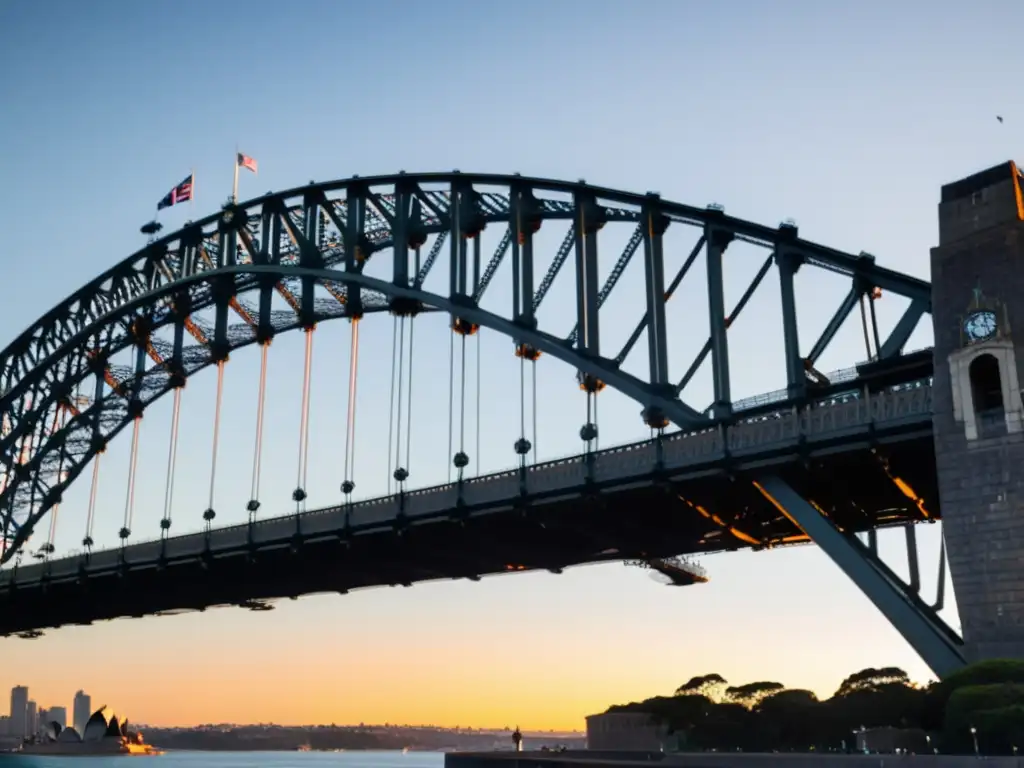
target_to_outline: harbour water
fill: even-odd
[[[358,751],[336,752],[204,752],[171,751],[159,756],[134,758],[117,756],[111,757],[63,757],[8,755],[0,754],[0,768],[151,768],[293,768],[443,768],[444,756],[441,752]]]

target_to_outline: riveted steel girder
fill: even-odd
[[[130,402],[138,409],[234,348],[333,317],[351,318],[391,309],[396,299],[405,299],[497,331],[596,377],[680,426],[693,427],[712,419],[679,399],[679,390],[666,382],[668,341],[663,308],[702,249],[715,278],[708,283],[712,302],[711,349],[716,385],[715,419],[728,418],[731,406],[725,317],[721,299],[721,251],[735,238],[774,251],[782,240],[793,259],[848,275],[860,285],[879,287],[912,298],[911,310],[883,347],[883,353],[897,355],[918,317],[930,309],[930,285],[860,258],[797,238],[792,233],[658,198],[585,184],[526,177],[452,172],[356,178],[309,185],[235,204],[155,241],[94,279],[39,319],[0,353],[0,471],[5,479],[0,494],[0,535],[15,540],[0,559],[9,559],[90,458],[125,425]],[[599,310],[631,256],[643,245],[646,312],[626,348],[613,358],[602,353],[599,343]],[[567,340],[537,327],[536,309],[574,251],[578,328]],[[600,229],[609,222],[631,222],[637,229],[601,291],[596,271]],[[662,234],[670,224],[695,227],[700,235],[696,247],[666,289]],[[546,221],[563,220],[570,228],[541,283],[535,286],[534,235]],[[511,309],[507,316],[481,309],[480,302],[508,249],[512,251]],[[650,375],[639,379],[622,371],[619,365],[647,328]],[[424,282],[447,243],[451,279],[447,296],[423,290]],[[66,420],[54,419],[88,381],[97,384],[92,404]],[[506,228],[500,244],[484,269],[478,234],[494,223]],[[389,251],[390,277],[373,279],[363,272],[368,260]],[[121,367],[110,362],[120,351],[135,347],[135,366]],[[419,249],[429,234],[436,237],[429,253],[421,262]],[[161,341],[152,332],[173,326],[173,342]],[[274,293],[284,299],[291,311],[273,310]],[[195,314],[206,307],[214,310],[212,326]],[[313,287],[327,289],[329,300],[315,298]],[[146,358],[157,363],[144,372]]]

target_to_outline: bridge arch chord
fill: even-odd
[[[643,406],[649,423],[693,427],[730,417],[726,315],[722,303],[721,256],[732,240],[744,240],[771,251],[761,279],[773,263],[780,268],[790,390],[797,391],[806,381],[796,338],[791,275],[804,263],[850,276],[855,299],[879,287],[911,298],[911,307],[879,352],[884,355],[898,354],[921,314],[930,310],[928,283],[878,266],[871,257],[851,255],[799,239],[795,226],[773,228],[729,217],[715,207],[703,209],[664,200],[657,196],[547,179],[454,172],[357,178],[308,185],[233,205],[149,244],[96,278],[43,316],[0,353],[0,535],[10,543],[0,561],[9,560],[90,459],[151,402],[239,346],[268,342],[275,334],[337,317],[357,318],[374,311],[408,314],[437,309],[473,325],[494,328],[525,349],[551,354],[595,380],[623,391]],[[717,404],[710,415],[681,401],[682,386],[669,381],[664,305],[694,260],[703,253],[707,260],[711,339],[696,365],[710,354],[715,373]],[[615,356],[603,354],[599,344],[599,310],[630,259],[639,251],[644,262],[646,311],[628,345]],[[575,273],[577,326],[566,338],[538,328],[536,310],[562,270]],[[601,287],[597,270],[598,232],[608,222],[625,222],[636,230]],[[697,244],[667,285],[662,237],[667,227],[680,225],[698,229]],[[561,219],[569,229],[542,279],[536,279],[533,239],[546,222]],[[513,276],[503,313],[484,310],[480,303],[497,269],[510,251]],[[640,378],[622,371],[621,362],[647,328],[649,375]],[[484,269],[479,252],[479,234],[490,225],[506,227],[499,246]],[[448,290],[428,292],[423,283],[439,260],[448,266]],[[135,350],[134,366],[112,365],[115,354]],[[820,354],[830,339],[828,327],[807,360]],[[837,313],[841,321],[857,302],[847,300]],[[430,236],[435,240],[424,260],[419,252]],[[172,328],[172,341],[159,339],[157,330]],[[212,323],[201,320],[202,309],[213,313]],[[381,267],[384,276],[372,276],[370,266]]]

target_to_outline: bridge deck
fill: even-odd
[[[926,509],[938,515],[937,488],[931,438],[931,384],[926,379],[865,396],[853,391],[800,410],[793,408],[766,413],[731,426],[669,435],[662,438],[409,493],[238,525],[0,571],[0,634],[100,619],[329,591],[540,568],[555,570],[579,563],[699,553],[800,542],[802,534],[747,483],[731,480],[753,469],[777,471],[849,531],[922,518],[919,508],[890,479],[896,474],[922,497]],[[882,445],[888,469],[871,448]]]

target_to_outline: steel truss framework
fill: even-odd
[[[869,254],[855,256],[800,239],[795,224],[773,228],[729,217],[715,206],[702,209],[640,194],[547,179],[451,172],[349,179],[310,185],[224,207],[218,213],[153,242],[95,279],[42,317],[0,354],[0,477],[0,539],[7,544],[0,563],[10,559],[93,457],[161,395],[183,385],[188,377],[241,347],[331,318],[356,319],[371,311],[410,315],[429,310],[450,313],[453,326],[487,327],[508,336],[528,360],[544,352],[577,368],[586,387],[612,386],[637,401],[652,428],[672,423],[687,429],[734,420],[728,359],[728,328],[774,265],[779,275],[788,399],[800,402],[820,377],[814,366],[853,309],[883,290],[909,298],[910,305],[887,339],[875,338],[878,358],[899,356],[922,316],[930,311],[930,284],[877,265]],[[666,305],[695,260],[706,259],[710,337],[680,382],[669,380]],[[794,275],[805,264],[849,276],[850,290],[811,349],[803,355],[797,331]],[[643,260],[646,310],[625,346],[613,355],[601,350],[599,310],[636,254]],[[574,271],[577,324],[567,339],[538,328],[536,312],[561,270]],[[723,255],[734,240],[766,248],[766,260],[735,308],[728,310],[724,300]],[[599,231],[608,222],[635,222],[635,231],[602,286],[598,273]],[[694,227],[697,242],[670,281],[664,270],[663,234],[672,225]],[[569,229],[544,276],[534,266],[534,236],[549,219],[569,221]],[[714,404],[701,410],[681,400],[680,393],[707,357],[713,370]],[[503,315],[481,308],[480,301],[505,258],[512,260],[511,289]],[[642,378],[625,372],[621,364],[646,331],[648,374]],[[440,258],[449,261],[448,295],[426,292],[423,281]],[[481,258],[479,233],[493,225],[506,228],[499,246],[485,265]],[[369,276],[364,270],[368,262],[390,261],[389,279]],[[135,349],[134,368],[111,365],[115,353]],[[213,309],[215,321],[210,328],[194,315],[201,309]],[[173,343],[154,338],[156,329],[173,328]],[[286,299],[290,312],[271,309],[275,294]],[[81,386],[92,383],[92,398],[80,397]],[[437,236],[424,258],[420,252],[430,235]]]

